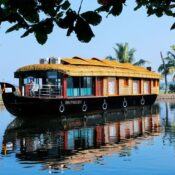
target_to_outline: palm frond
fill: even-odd
[[[158,68],[158,72],[161,72],[159,73],[163,72],[164,68],[164,65],[162,63]]]
[[[126,43],[122,44],[124,43],[116,43],[116,47],[114,47],[114,52],[115,50],[116,57],[119,62],[126,63],[133,63],[134,59],[134,54],[136,50],[134,49],[129,49],[129,46],[127,42]]]
[[[116,60],[116,58],[113,58],[110,54],[108,57],[107,55],[105,59],[112,60]]]
[[[133,64],[139,66],[144,66],[145,64],[149,64],[150,62],[146,60],[142,59],[139,60]]]

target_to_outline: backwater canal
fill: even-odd
[[[0,108],[0,175],[37,175],[56,174],[75,175],[105,175],[107,174],[114,175],[118,174],[123,175],[167,175],[175,174],[175,102],[158,102],[154,106],[127,110],[127,112],[111,111],[65,116],[61,116],[61,119],[57,118],[24,120],[15,117],[8,113],[1,104]]]

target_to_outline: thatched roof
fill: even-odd
[[[146,78],[154,78],[159,79],[160,75],[154,72],[152,72],[142,67],[131,65],[133,64],[125,63],[120,63],[116,61],[105,60],[107,59],[101,60],[96,58],[88,59],[84,59],[77,57],[73,57],[75,58],[67,59],[68,58],[64,59],[61,60],[62,64],[35,64],[22,67],[18,69],[15,73],[16,77],[20,77],[18,76],[29,72],[46,71],[57,71],[70,76],[114,76],[125,77]]]

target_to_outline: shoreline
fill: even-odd
[[[171,94],[160,94],[158,95],[156,100],[175,100],[175,93]]]
[[[0,93],[0,105],[4,104],[3,103],[2,97]]]

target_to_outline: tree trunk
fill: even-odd
[[[165,72],[165,93],[164,91],[165,95],[168,91],[168,85],[167,78],[167,74]]]
[[[168,91],[168,85],[167,76],[167,72],[165,62],[161,51],[160,53],[163,64],[164,68],[164,73],[165,85],[165,89],[164,93],[165,95]]]

